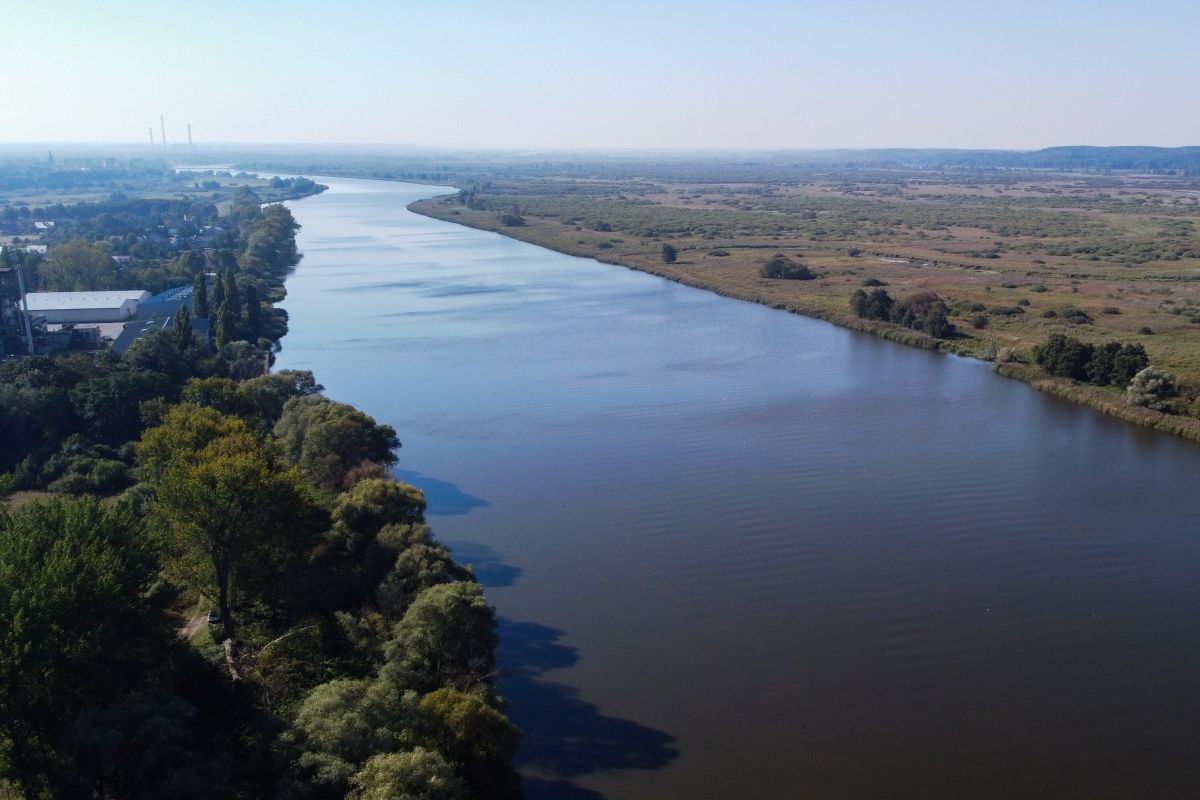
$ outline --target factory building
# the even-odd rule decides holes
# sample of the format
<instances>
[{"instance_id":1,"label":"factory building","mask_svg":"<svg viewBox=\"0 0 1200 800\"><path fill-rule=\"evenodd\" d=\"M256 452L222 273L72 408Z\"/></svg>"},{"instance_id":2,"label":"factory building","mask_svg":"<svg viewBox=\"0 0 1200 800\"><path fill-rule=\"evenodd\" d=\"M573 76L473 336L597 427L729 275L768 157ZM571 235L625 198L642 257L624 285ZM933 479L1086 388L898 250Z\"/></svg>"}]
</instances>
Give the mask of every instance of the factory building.
<instances>
[{"instance_id":1,"label":"factory building","mask_svg":"<svg viewBox=\"0 0 1200 800\"><path fill-rule=\"evenodd\" d=\"M112 291L78 292L40 292L30 293L25 296L29 311L32 315L44 317L46 323L54 324L69 323L96 323L125 321L137 317L139 302L152 296L144 290L117 290Z\"/></svg>"}]
</instances>

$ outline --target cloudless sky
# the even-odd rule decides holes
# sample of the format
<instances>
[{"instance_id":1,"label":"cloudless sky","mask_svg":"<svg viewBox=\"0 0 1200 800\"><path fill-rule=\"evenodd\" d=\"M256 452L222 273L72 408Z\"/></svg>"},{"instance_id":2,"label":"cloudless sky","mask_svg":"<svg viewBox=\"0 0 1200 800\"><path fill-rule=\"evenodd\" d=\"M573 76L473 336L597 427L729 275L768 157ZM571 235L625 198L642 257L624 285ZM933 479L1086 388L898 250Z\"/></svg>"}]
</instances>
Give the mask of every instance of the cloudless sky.
<instances>
[{"instance_id":1,"label":"cloudless sky","mask_svg":"<svg viewBox=\"0 0 1200 800\"><path fill-rule=\"evenodd\" d=\"M186 2L11 0L0 14L0 142L145 142L163 113L170 142L184 142L189 120L197 142L312 143L378 143L490 148L734 148L911 147L1030 148L1064 144L1200 145L1200 0L844 0L641 2L462 0L304 2L300 0L213 0Z\"/></svg>"}]
</instances>

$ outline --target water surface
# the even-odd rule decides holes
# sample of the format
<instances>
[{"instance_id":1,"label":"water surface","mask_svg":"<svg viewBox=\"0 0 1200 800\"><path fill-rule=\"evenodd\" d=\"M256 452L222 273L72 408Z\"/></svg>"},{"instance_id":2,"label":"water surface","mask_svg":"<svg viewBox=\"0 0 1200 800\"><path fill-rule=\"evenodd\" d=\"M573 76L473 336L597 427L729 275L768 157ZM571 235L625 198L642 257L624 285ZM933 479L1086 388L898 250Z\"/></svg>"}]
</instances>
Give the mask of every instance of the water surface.
<instances>
[{"instance_id":1,"label":"water surface","mask_svg":"<svg viewBox=\"0 0 1200 800\"><path fill-rule=\"evenodd\" d=\"M1114 421L998 377L983 363L929 353L638 273L411 214L406 204L447 190L408 184L321 178L331 191L290 204L301 225L302 264L288 283L290 324L279 367L312 369L331 394L397 427L401 477L427 490L434 529L478 574L503 620L501 654L513 719L526 731L520 761L532 798L1193 797L1200 791L1200 492L1200 447Z\"/></svg>"}]
</instances>

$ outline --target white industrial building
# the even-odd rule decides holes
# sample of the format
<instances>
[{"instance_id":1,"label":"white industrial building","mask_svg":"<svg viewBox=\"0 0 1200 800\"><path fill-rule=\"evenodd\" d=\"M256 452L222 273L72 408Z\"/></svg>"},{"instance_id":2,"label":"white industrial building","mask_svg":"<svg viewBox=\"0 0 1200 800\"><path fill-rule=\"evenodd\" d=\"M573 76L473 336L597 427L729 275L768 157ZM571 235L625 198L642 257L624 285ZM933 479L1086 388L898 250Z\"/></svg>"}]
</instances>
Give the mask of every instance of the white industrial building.
<instances>
[{"instance_id":1,"label":"white industrial building","mask_svg":"<svg viewBox=\"0 0 1200 800\"><path fill-rule=\"evenodd\" d=\"M151 296L149 292L142 290L119 290L113 291L79 292L39 292L29 293L25 296L29 311L33 316L44 316L46 322L51 324L70 323L118 322L131 319L137 315L140 301Z\"/></svg>"}]
</instances>

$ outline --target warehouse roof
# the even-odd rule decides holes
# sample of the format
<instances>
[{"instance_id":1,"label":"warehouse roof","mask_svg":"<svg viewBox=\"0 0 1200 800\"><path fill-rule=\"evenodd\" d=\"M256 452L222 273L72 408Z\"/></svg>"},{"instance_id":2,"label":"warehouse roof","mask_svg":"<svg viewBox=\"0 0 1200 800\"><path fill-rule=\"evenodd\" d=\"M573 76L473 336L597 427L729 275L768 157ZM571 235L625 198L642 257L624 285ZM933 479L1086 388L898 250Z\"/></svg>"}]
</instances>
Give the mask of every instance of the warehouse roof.
<instances>
[{"instance_id":1,"label":"warehouse roof","mask_svg":"<svg viewBox=\"0 0 1200 800\"><path fill-rule=\"evenodd\" d=\"M78 292L36 292L25 295L31 311L82 309L118 308L127 300L141 300L150 296L148 292L141 290L118 290L114 291Z\"/></svg>"}]
</instances>

